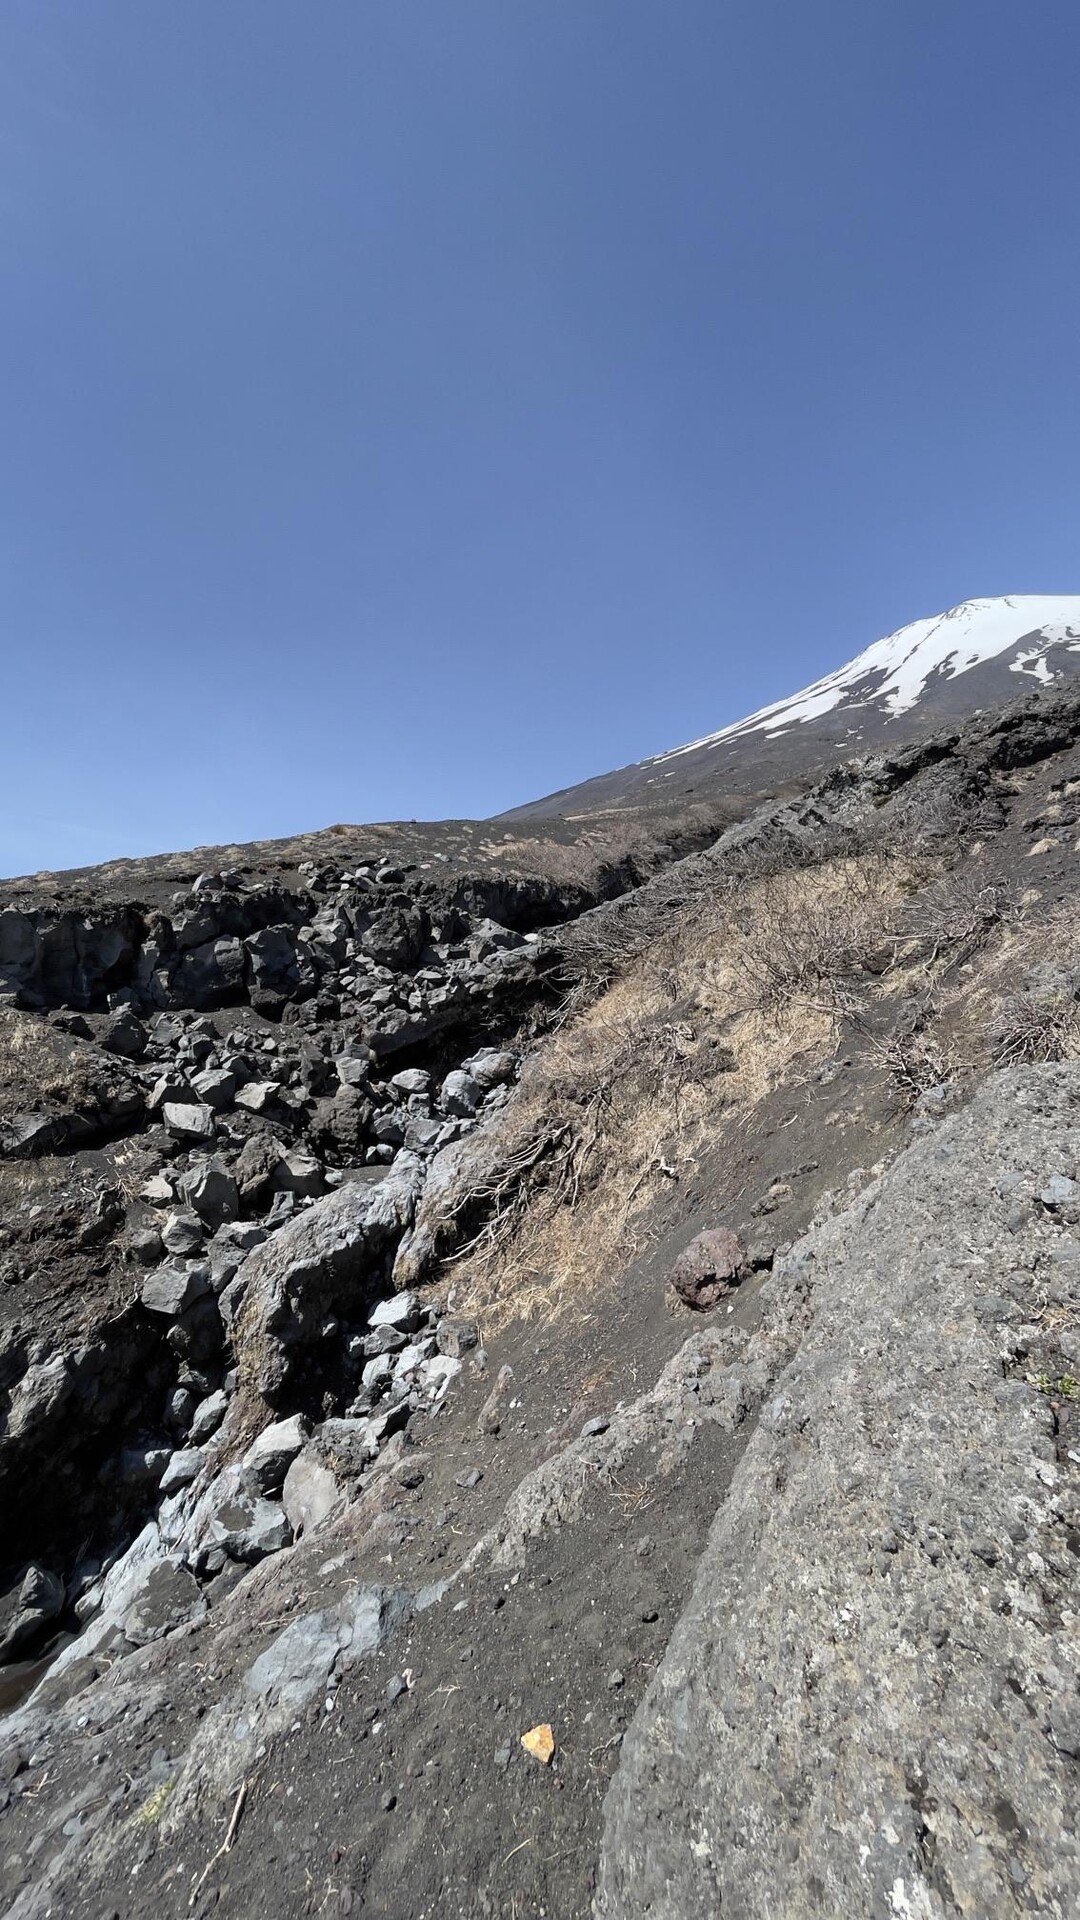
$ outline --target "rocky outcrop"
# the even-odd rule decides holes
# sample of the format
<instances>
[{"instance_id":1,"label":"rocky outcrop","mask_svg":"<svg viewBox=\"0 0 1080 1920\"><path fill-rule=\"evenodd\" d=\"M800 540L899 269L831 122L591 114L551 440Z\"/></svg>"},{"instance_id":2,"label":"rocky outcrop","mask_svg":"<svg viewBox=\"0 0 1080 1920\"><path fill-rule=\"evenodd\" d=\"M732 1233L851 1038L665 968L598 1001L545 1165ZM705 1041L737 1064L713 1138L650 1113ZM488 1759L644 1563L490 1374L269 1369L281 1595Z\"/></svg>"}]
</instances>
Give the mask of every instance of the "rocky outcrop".
<instances>
[{"instance_id":1,"label":"rocky outcrop","mask_svg":"<svg viewBox=\"0 0 1080 1920\"><path fill-rule=\"evenodd\" d=\"M789 1920L814 1912L940 1920L959 1914L1071 1914L1080 1899L1080 1843L1074 1818L1080 1739L1080 1654L1074 1614L1080 1451L1075 1444L1080 1286L1077 1167L1080 1068L1059 1066L992 1076L971 1106L907 1153L849 1209L799 1242L774 1276L767 1322L780 1326L809 1292L809 1320L794 1357L775 1380L705 1551L693 1596L629 1733L607 1801L597 1915L702 1920L718 1911Z\"/></svg>"},{"instance_id":2,"label":"rocky outcrop","mask_svg":"<svg viewBox=\"0 0 1080 1920\"><path fill-rule=\"evenodd\" d=\"M4 931L6 1081L0 1078L0 1474L9 1499L0 1585L0 1705L24 1701L0 1740L0 1805L13 1913L169 1913L362 1904L395 1920L442 1911L585 1913L687 1920L706 1913L910 1916L1072 1912L1080 1885L1070 1794L1080 1745L1074 1616L1080 1297L1080 1068L999 1075L957 1116L958 1083L920 1093L907 1119L872 1103L854 1154L917 1138L891 1171L798 1241L868 1077L833 1059L747 1110L747 1129L652 1162L666 1189L625 1272L600 1251L594 1289L507 1327L506 1301L546 1299L543 1243L510 1236L505 1287L463 1265L448 1293L427 1283L488 1223L525 1217L563 1137L561 1107L544 1107L544 1060L516 1087L569 975L595 991L589 952L618 967L699 898L725 911L746 881L878 843L928 845L1001 816L1009 771L1071 728L1051 711L1008 726L986 722L840 772L800 799L774 803L638 892L534 940L538 887L328 863L273 887L223 868L115 928L80 974L57 961L68 1004L54 1007L43 961L55 911L38 903ZM568 1234L628 1205L611 1167L547 1195ZM1080 815L1074 762L1010 811L1030 841L1044 814L1071 837ZM720 1072L736 1063L715 999L691 1006ZM811 1107L837 1131L799 1138ZM552 1729L541 1772L527 1737Z\"/></svg>"},{"instance_id":3,"label":"rocky outcrop","mask_svg":"<svg viewBox=\"0 0 1080 1920\"><path fill-rule=\"evenodd\" d=\"M384 1258L410 1224L424 1180L425 1165L418 1155L403 1153L377 1184L351 1183L320 1200L247 1256L232 1285L242 1296L233 1330L242 1389L269 1407L278 1407L290 1386L296 1392L296 1372L314 1343L326 1344L328 1319L344 1313L351 1320L363 1318L386 1281Z\"/></svg>"}]
</instances>

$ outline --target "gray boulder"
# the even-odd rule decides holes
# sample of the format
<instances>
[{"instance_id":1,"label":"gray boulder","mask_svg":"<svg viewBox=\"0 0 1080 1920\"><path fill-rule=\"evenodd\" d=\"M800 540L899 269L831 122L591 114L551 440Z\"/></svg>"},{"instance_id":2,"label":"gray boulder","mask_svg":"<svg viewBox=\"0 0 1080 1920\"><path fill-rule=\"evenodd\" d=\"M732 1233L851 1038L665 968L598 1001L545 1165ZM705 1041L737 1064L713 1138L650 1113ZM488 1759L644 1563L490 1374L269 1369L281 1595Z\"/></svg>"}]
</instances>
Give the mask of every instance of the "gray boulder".
<instances>
[{"instance_id":1,"label":"gray boulder","mask_svg":"<svg viewBox=\"0 0 1080 1920\"><path fill-rule=\"evenodd\" d=\"M290 1545L292 1540L292 1528L282 1507L257 1495L241 1490L225 1501L212 1516L207 1532L208 1545L219 1547L232 1559L251 1564Z\"/></svg>"},{"instance_id":2,"label":"gray boulder","mask_svg":"<svg viewBox=\"0 0 1080 1920\"><path fill-rule=\"evenodd\" d=\"M462 1068L486 1092L513 1079L516 1071L517 1063L515 1055L509 1051L493 1048L485 1048L462 1062Z\"/></svg>"},{"instance_id":3,"label":"gray boulder","mask_svg":"<svg viewBox=\"0 0 1080 1920\"><path fill-rule=\"evenodd\" d=\"M440 1090L440 1104L445 1112L455 1116L468 1117L476 1113L483 1099L483 1088L470 1074L457 1069L446 1076Z\"/></svg>"},{"instance_id":4,"label":"gray boulder","mask_svg":"<svg viewBox=\"0 0 1080 1920\"><path fill-rule=\"evenodd\" d=\"M243 943L236 937L206 941L184 953L170 983L174 1005L212 1008L240 998L245 985L245 952Z\"/></svg>"},{"instance_id":5,"label":"gray boulder","mask_svg":"<svg viewBox=\"0 0 1080 1920\"><path fill-rule=\"evenodd\" d=\"M201 1141L213 1139L215 1130L214 1116L209 1106L201 1103L180 1104L174 1101L165 1101L162 1110L163 1119L168 1132L180 1141Z\"/></svg>"},{"instance_id":6,"label":"gray boulder","mask_svg":"<svg viewBox=\"0 0 1080 1920\"><path fill-rule=\"evenodd\" d=\"M402 1094L425 1096L431 1091L431 1075L426 1071L415 1068L402 1070L391 1077L390 1085Z\"/></svg>"},{"instance_id":7,"label":"gray boulder","mask_svg":"<svg viewBox=\"0 0 1080 1920\"><path fill-rule=\"evenodd\" d=\"M160 1233L155 1227L140 1227L132 1230L128 1237L128 1248L132 1257L141 1265L152 1266L161 1261L164 1249Z\"/></svg>"},{"instance_id":8,"label":"gray boulder","mask_svg":"<svg viewBox=\"0 0 1080 1920\"><path fill-rule=\"evenodd\" d=\"M146 1049L147 1039L146 1031L142 1023L130 1008L123 1007L108 1015L99 1031L98 1042L105 1050L125 1058L140 1059Z\"/></svg>"},{"instance_id":9,"label":"gray boulder","mask_svg":"<svg viewBox=\"0 0 1080 1920\"><path fill-rule=\"evenodd\" d=\"M250 1136L244 1143L233 1169L242 1206L246 1208L258 1208L266 1197L282 1155L281 1143L270 1132L258 1132Z\"/></svg>"},{"instance_id":10,"label":"gray boulder","mask_svg":"<svg viewBox=\"0 0 1080 1920\"><path fill-rule=\"evenodd\" d=\"M140 1301L149 1311L177 1318L211 1291L210 1269L204 1262L192 1262L185 1265L164 1265L146 1278L140 1289Z\"/></svg>"},{"instance_id":11,"label":"gray boulder","mask_svg":"<svg viewBox=\"0 0 1080 1920\"><path fill-rule=\"evenodd\" d=\"M411 1332L419 1325L422 1313L419 1296L414 1291L404 1290L391 1295L377 1303L370 1313L368 1323L374 1330L391 1329L401 1333ZM379 1351L389 1350L384 1345Z\"/></svg>"},{"instance_id":12,"label":"gray boulder","mask_svg":"<svg viewBox=\"0 0 1080 1920\"><path fill-rule=\"evenodd\" d=\"M231 1071L219 1069L207 1069L193 1076L192 1086L200 1101L216 1111L225 1111L232 1105L237 1086L236 1074Z\"/></svg>"},{"instance_id":13,"label":"gray boulder","mask_svg":"<svg viewBox=\"0 0 1080 1920\"><path fill-rule=\"evenodd\" d=\"M172 1454L159 1484L159 1493L163 1496L168 1496L191 1484L198 1476L205 1464L206 1456L200 1448L193 1446L176 1451Z\"/></svg>"},{"instance_id":14,"label":"gray boulder","mask_svg":"<svg viewBox=\"0 0 1080 1920\"><path fill-rule=\"evenodd\" d=\"M12 1659L39 1636L43 1628L55 1620L63 1609L65 1594L64 1583L58 1576L36 1564L31 1564L26 1570L19 1584L5 1602L0 1602L0 1662Z\"/></svg>"},{"instance_id":15,"label":"gray boulder","mask_svg":"<svg viewBox=\"0 0 1080 1920\"><path fill-rule=\"evenodd\" d=\"M275 1104L279 1096L280 1090L276 1082L271 1080L253 1080L241 1087L236 1095L236 1104L248 1111L257 1114L262 1113Z\"/></svg>"},{"instance_id":16,"label":"gray boulder","mask_svg":"<svg viewBox=\"0 0 1080 1920\"><path fill-rule=\"evenodd\" d=\"M280 1491L292 1462L302 1450L309 1431L308 1422L301 1416L295 1415L287 1419L274 1423L261 1432L245 1454L242 1463L247 1478L261 1495L268 1496Z\"/></svg>"},{"instance_id":17,"label":"gray boulder","mask_svg":"<svg viewBox=\"0 0 1080 1920\"><path fill-rule=\"evenodd\" d=\"M436 1342L440 1354L457 1359L479 1346L479 1330L476 1322L463 1319L444 1318L437 1327Z\"/></svg>"},{"instance_id":18,"label":"gray boulder","mask_svg":"<svg viewBox=\"0 0 1080 1920\"><path fill-rule=\"evenodd\" d=\"M186 1257L196 1254L202 1248L204 1237L203 1223L197 1214L187 1208L169 1213L166 1217L160 1230L160 1240L167 1253L173 1256Z\"/></svg>"},{"instance_id":19,"label":"gray boulder","mask_svg":"<svg viewBox=\"0 0 1080 1920\"><path fill-rule=\"evenodd\" d=\"M232 1286L243 1285L244 1297L232 1329L242 1391L272 1407L279 1405L287 1383L306 1351L320 1338L327 1319L340 1313L356 1319L381 1280L387 1254L413 1216L425 1173L422 1161L403 1153L385 1179L375 1186L350 1183L323 1197L247 1256Z\"/></svg>"},{"instance_id":20,"label":"gray boulder","mask_svg":"<svg viewBox=\"0 0 1080 1920\"><path fill-rule=\"evenodd\" d=\"M222 1159L215 1157L196 1161L182 1177L181 1186L189 1204L206 1224L213 1229L237 1218L239 1211L239 1194L236 1180Z\"/></svg>"},{"instance_id":21,"label":"gray boulder","mask_svg":"<svg viewBox=\"0 0 1080 1920\"><path fill-rule=\"evenodd\" d=\"M282 1155L275 1170L274 1181L279 1190L295 1194L299 1197L317 1197L326 1191L326 1183L324 1169L319 1161L312 1155L293 1148Z\"/></svg>"},{"instance_id":22,"label":"gray boulder","mask_svg":"<svg viewBox=\"0 0 1080 1920\"><path fill-rule=\"evenodd\" d=\"M228 1397L224 1391L219 1389L205 1398L196 1409L191 1425L189 1437L193 1446L199 1447L215 1433L223 1420L228 1409Z\"/></svg>"},{"instance_id":23,"label":"gray boulder","mask_svg":"<svg viewBox=\"0 0 1080 1920\"><path fill-rule=\"evenodd\" d=\"M413 966L419 958L430 932L428 917L421 907L414 905L406 908L389 907L375 914L363 935L361 943L364 951L379 964L396 971Z\"/></svg>"},{"instance_id":24,"label":"gray boulder","mask_svg":"<svg viewBox=\"0 0 1080 1920\"><path fill-rule=\"evenodd\" d=\"M344 1497L345 1489L331 1468L312 1451L305 1450L293 1460L286 1474L282 1495L284 1512L296 1536L314 1531L336 1508Z\"/></svg>"}]
</instances>

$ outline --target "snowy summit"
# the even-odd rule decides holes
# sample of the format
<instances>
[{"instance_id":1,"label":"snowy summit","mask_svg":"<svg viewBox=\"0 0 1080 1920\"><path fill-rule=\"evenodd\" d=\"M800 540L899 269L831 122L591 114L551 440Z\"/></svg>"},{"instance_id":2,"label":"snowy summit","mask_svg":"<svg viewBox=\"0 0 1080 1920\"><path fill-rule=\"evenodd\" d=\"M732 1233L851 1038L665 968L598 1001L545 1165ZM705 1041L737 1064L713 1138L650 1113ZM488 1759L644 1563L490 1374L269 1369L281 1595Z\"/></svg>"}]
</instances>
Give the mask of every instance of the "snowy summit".
<instances>
[{"instance_id":1,"label":"snowy summit","mask_svg":"<svg viewBox=\"0 0 1080 1920\"><path fill-rule=\"evenodd\" d=\"M654 766L695 750L757 732L775 740L792 727L841 708L845 711L874 708L887 720L908 712L942 681L951 680L1011 651L1008 670L1048 684L1063 670L1051 662L1055 648L1080 654L1080 596L1028 595L966 601L947 612L917 620L869 646L845 666L800 691L718 731L655 757Z\"/></svg>"},{"instance_id":2,"label":"snowy summit","mask_svg":"<svg viewBox=\"0 0 1080 1920\"><path fill-rule=\"evenodd\" d=\"M873 750L896 746L926 731L955 724L974 713L1008 703L1022 695L1080 675L1080 594L1076 595L1024 595L968 600L948 611L913 621L867 647L843 667L742 719L654 757L589 780L517 810L507 818L578 813L582 810L684 804L690 794L765 794L821 774L828 766Z\"/></svg>"}]
</instances>

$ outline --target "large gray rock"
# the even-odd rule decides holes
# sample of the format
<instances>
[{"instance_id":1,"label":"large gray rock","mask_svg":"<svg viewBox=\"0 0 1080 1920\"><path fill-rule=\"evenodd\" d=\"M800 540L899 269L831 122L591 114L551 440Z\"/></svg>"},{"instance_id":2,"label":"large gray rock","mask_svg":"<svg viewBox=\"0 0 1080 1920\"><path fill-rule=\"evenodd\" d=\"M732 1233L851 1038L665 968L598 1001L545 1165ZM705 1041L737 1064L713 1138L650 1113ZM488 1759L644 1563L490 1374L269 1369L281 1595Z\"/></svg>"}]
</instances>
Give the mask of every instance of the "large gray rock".
<instances>
[{"instance_id":1,"label":"large gray rock","mask_svg":"<svg viewBox=\"0 0 1080 1920\"><path fill-rule=\"evenodd\" d=\"M413 1291L402 1291L391 1295L377 1303L370 1313L368 1323L374 1329L388 1328L401 1332L411 1332L419 1325L421 1317L421 1305L419 1296ZM388 1351L385 1347L377 1351Z\"/></svg>"},{"instance_id":2,"label":"large gray rock","mask_svg":"<svg viewBox=\"0 0 1080 1920\"><path fill-rule=\"evenodd\" d=\"M64 1605L65 1591L64 1582L54 1573L32 1563L13 1592L0 1603L0 1661L9 1660L34 1641L44 1627L56 1619Z\"/></svg>"},{"instance_id":3,"label":"large gray rock","mask_svg":"<svg viewBox=\"0 0 1080 1920\"><path fill-rule=\"evenodd\" d=\"M171 987L173 1001L177 1006L213 1007L241 997L245 981L245 952L243 943L236 937L207 941L183 953L180 964L172 978Z\"/></svg>"},{"instance_id":4,"label":"large gray rock","mask_svg":"<svg viewBox=\"0 0 1080 1920\"><path fill-rule=\"evenodd\" d=\"M261 1432L245 1454L242 1464L248 1480L264 1496L272 1495L280 1490L292 1462L303 1448L309 1429L308 1422L299 1414L287 1419L273 1423Z\"/></svg>"},{"instance_id":5,"label":"large gray rock","mask_svg":"<svg viewBox=\"0 0 1080 1920\"><path fill-rule=\"evenodd\" d=\"M193 1078L192 1086L200 1101L216 1111L224 1111L231 1105L237 1088L237 1077L232 1071L212 1068L198 1073Z\"/></svg>"},{"instance_id":6,"label":"large gray rock","mask_svg":"<svg viewBox=\"0 0 1080 1920\"><path fill-rule=\"evenodd\" d=\"M462 1062L462 1070L466 1072L486 1091L512 1080L516 1071L517 1063L515 1055L508 1051L489 1047L483 1049Z\"/></svg>"},{"instance_id":7,"label":"large gray rock","mask_svg":"<svg viewBox=\"0 0 1080 1920\"><path fill-rule=\"evenodd\" d=\"M107 1016L98 1034L98 1043L106 1050L126 1058L140 1059L146 1049L146 1031L141 1022L129 1007L123 1007L112 1012Z\"/></svg>"},{"instance_id":8,"label":"large gray rock","mask_svg":"<svg viewBox=\"0 0 1080 1920\"><path fill-rule=\"evenodd\" d=\"M160 1481L158 1491L163 1496L168 1496L191 1484L201 1472L206 1462L206 1454L200 1447L191 1446L174 1452L170 1457L168 1464Z\"/></svg>"},{"instance_id":9,"label":"large gray rock","mask_svg":"<svg viewBox=\"0 0 1080 1920\"><path fill-rule=\"evenodd\" d=\"M228 1409L228 1397L223 1389L219 1389L208 1396L199 1404L192 1421L190 1431L190 1439L193 1446L198 1447L205 1443L219 1428Z\"/></svg>"},{"instance_id":10,"label":"large gray rock","mask_svg":"<svg viewBox=\"0 0 1080 1920\"><path fill-rule=\"evenodd\" d=\"M483 1098L483 1088L470 1074L462 1070L454 1070L445 1077L440 1090L440 1104L445 1112L460 1117L469 1117L476 1113Z\"/></svg>"},{"instance_id":11,"label":"large gray rock","mask_svg":"<svg viewBox=\"0 0 1080 1920\"><path fill-rule=\"evenodd\" d=\"M190 1205L205 1223L212 1228L220 1227L225 1222L235 1220L239 1212L239 1195L235 1178L222 1159L215 1157L197 1160L182 1177L181 1185Z\"/></svg>"},{"instance_id":12,"label":"large gray rock","mask_svg":"<svg viewBox=\"0 0 1080 1920\"><path fill-rule=\"evenodd\" d=\"M1075 1816L1080 1713L1075 1537L1080 1451L1059 1438L1070 1411L1069 1368L1054 1346L1080 1309L1080 1264L1059 1259L1076 1240L1036 1199L1051 1177L1076 1170L1080 1067L1063 1065L994 1075L967 1109L910 1149L845 1212L811 1232L781 1264L765 1295L765 1321L782 1330L809 1319L794 1357L778 1377L715 1523L692 1597L627 1736L607 1800L596 1912L606 1920L804 1919L811 1914L930 1920L1080 1912L1080 1844ZM1039 1323L1052 1270L1061 1332Z\"/></svg>"},{"instance_id":13,"label":"large gray rock","mask_svg":"<svg viewBox=\"0 0 1080 1920\"><path fill-rule=\"evenodd\" d=\"M240 1491L218 1508L210 1522L207 1537L210 1544L220 1547L232 1558L242 1562L253 1563L288 1546L292 1539L292 1528L281 1506L254 1494Z\"/></svg>"},{"instance_id":14,"label":"large gray rock","mask_svg":"<svg viewBox=\"0 0 1080 1920\"><path fill-rule=\"evenodd\" d=\"M181 1209L168 1214L162 1224L160 1231L160 1239L164 1248L170 1255L182 1257L193 1256L201 1250L204 1239L203 1222L191 1209Z\"/></svg>"},{"instance_id":15,"label":"large gray rock","mask_svg":"<svg viewBox=\"0 0 1080 1920\"><path fill-rule=\"evenodd\" d=\"M185 1265L164 1265L148 1276L141 1286L140 1297L143 1306L153 1312L176 1318L211 1291L210 1269L204 1262L192 1262Z\"/></svg>"},{"instance_id":16,"label":"large gray rock","mask_svg":"<svg viewBox=\"0 0 1080 1920\"><path fill-rule=\"evenodd\" d=\"M404 907L389 907L374 915L362 937L362 949L378 963L396 971L414 965L419 958L430 932L430 924L425 910L417 904Z\"/></svg>"},{"instance_id":17,"label":"large gray rock","mask_svg":"<svg viewBox=\"0 0 1080 1920\"><path fill-rule=\"evenodd\" d=\"M279 1405L287 1382L321 1334L328 1317L341 1313L359 1319L367 1300L380 1287L389 1250L412 1220L424 1176L424 1164L414 1156L401 1154L385 1180L374 1186L349 1183L319 1200L247 1256L232 1285L243 1289L243 1301L234 1321L233 1332L242 1390L273 1407Z\"/></svg>"},{"instance_id":18,"label":"large gray rock","mask_svg":"<svg viewBox=\"0 0 1080 1920\"><path fill-rule=\"evenodd\" d=\"M284 1511L296 1535L312 1532L333 1512L345 1496L346 1484L314 1451L306 1449L291 1462L285 1477L282 1495Z\"/></svg>"},{"instance_id":19,"label":"large gray rock","mask_svg":"<svg viewBox=\"0 0 1080 1920\"><path fill-rule=\"evenodd\" d=\"M470 1224L498 1176L505 1151L497 1133L482 1127L464 1140L457 1141L439 1151L429 1163L428 1175L412 1229L403 1239L394 1264L393 1283L399 1289L410 1288L426 1277L440 1257L447 1254Z\"/></svg>"},{"instance_id":20,"label":"large gray rock","mask_svg":"<svg viewBox=\"0 0 1080 1920\"><path fill-rule=\"evenodd\" d=\"M166 1128L174 1138L184 1141L202 1141L214 1139L214 1116L209 1106L202 1103L183 1104L172 1101L164 1101L162 1113Z\"/></svg>"}]
</instances>

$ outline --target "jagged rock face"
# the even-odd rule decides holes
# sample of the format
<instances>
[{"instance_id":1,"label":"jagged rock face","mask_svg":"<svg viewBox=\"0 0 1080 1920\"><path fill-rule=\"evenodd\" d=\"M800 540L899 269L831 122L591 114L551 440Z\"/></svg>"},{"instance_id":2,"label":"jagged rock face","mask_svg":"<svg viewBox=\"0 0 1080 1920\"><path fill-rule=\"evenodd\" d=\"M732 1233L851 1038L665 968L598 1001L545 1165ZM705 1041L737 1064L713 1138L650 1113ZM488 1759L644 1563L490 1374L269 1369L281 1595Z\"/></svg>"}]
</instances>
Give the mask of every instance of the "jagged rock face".
<instances>
[{"instance_id":1,"label":"jagged rock face","mask_svg":"<svg viewBox=\"0 0 1080 1920\"><path fill-rule=\"evenodd\" d=\"M503 1191L529 1089L516 1076L590 936L588 919L539 942L491 919L491 887L412 898L399 868L360 876L320 870L295 914L245 931L244 885L223 874L135 931L130 984L81 1009L5 1005L0 1024L27 1070L0 1088L1 1476L17 1493L0 1638L16 1663L55 1653L48 1671L0 1668L0 1684L34 1689L0 1737L0 1811L11 1819L0 1872L19 1920L52 1911L149 1915L241 1902L281 1915L344 1893L395 1920L451 1910L549 1912L633 1915L875 1913L947 1920L955 1913L1072 1912L1080 1883L1067 1789L1077 1750L1072 1612L1080 1187L1074 1151L1078 1068L1005 1076L956 1120L916 1112L927 1137L852 1206L779 1255L758 1245L754 1195L729 1232L713 1192L690 1194L665 1260L602 1280L591 1320L493 1334L478 1303L426 1286ZM997 780L1080 735L1080 701L1052 700L833 774L809 794L767 807L624 902L591 909L593 927L648 930L656 898L840 854L880 815L928 844L999 827L1013 783ZM521 1733L555 1724L553 1771L539 1776ZM8 932L9 964L37 966L38 945ZM227 959L234 1005L201 1005ZM246 1809L238 1853L217 1853L237 1806ZM1075 759L1057 819L1076 828ZM615 1314L632 1326L610 1379Z\"/></svg>"},{"instance_id":2,"label":"jagged rock face","mask_svg":"<svg viewBox=\"0 0 1080 1920\"><path fill-rule=\"evenodd\" d=\"M496 899L524 920L559 903L549 883L459 882L418 899L400 872L322 870L293 891L228 873L203 877L169 913L115 905L83 912L40 905L0 910L0 1269L5 1281L0 1328L0 1475L19 1520L5 1531L0 1572L14 1594L35 1555L80 1593L102 1552L114 1552L162 1498L178 1497L202 1470L199 1423L222 1391L232 1397L239 1355L243 1401L284 1411L342 1409L364 1388L367 1418L390 1382L368 1391L361 1378L366 1320L412 1217L429 1158L495 1111L516 1071L517 1055L488 1047L473 1078L465 1070L476 1035L503 1040L550 991L539 941L490 921ZM47 1306L58 1285L74 1308L58 1322ZM422 1045L425 1068L402 1065ZM186 1424L168 1411L188 1397Z\"/></svg>"},{"instance_id":3,"label":"jagged rock face","mask_svg":"<svg viewBox=\"0 0 1080 1920\"><path fill-rule=\"evenodd\" d=\"M1073 1912L1080 1894L1080 1844L1075 1827L1075 1768L1080 1745L1080 1652L1074 1622L1080 1457L1070 1384L1080 1353L1072 1322L1080 1303L1077 1161L1080 1068L1058 1066L992 1077L969 1108L912 1149L851 1208L798 1243L773 1279L772 1317L809 1292L809 1322L790 1365L776 1378L703 1555L695 1591L627 1738L607 1802L597 1914L709 1920L718 1911L789 1920L814 1912L935 1915Z\"/></svg>"},{"instance_id":4,"label":"jagged rock face","mask_svg":"<svg viewBox=\"0 0 1080 1920\"><path fill-rule=\"evenodd\" d=\"M385 1285L385 1254L410 1225L423 1182L424 1164L416 1155L402 1153L383 1181L371 1188L350 1183L326 1197L248 1255L233 1284L243 1291L234 1333L241 1357L240 1386L269 1407L279 1406L290 1387L296 1392L295 1377L304 1356L323 1334L328 1317L346 1313L353 1319L365 1317L378 1290Z\"/></svg>"}]
</instances>

